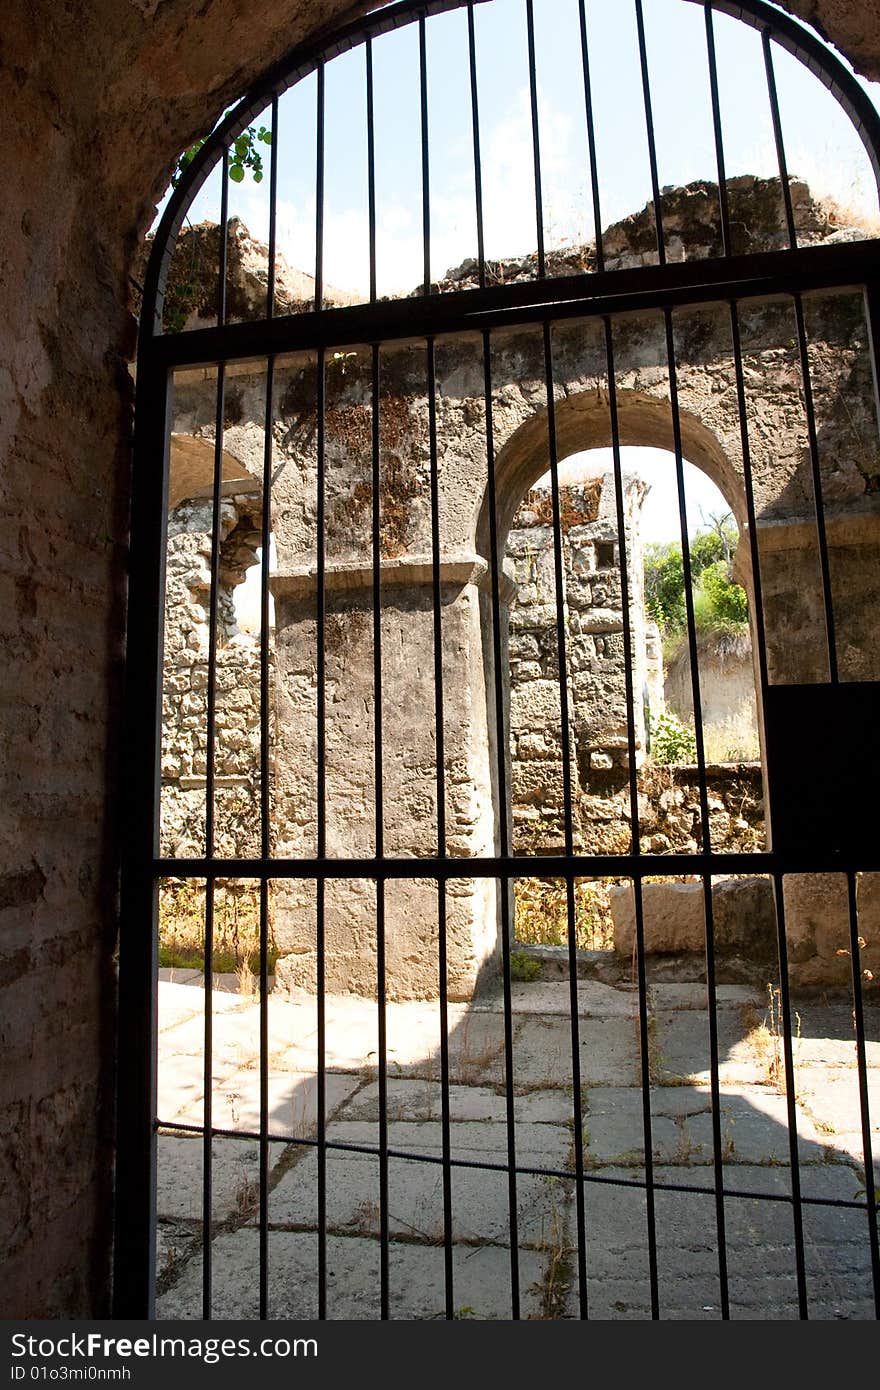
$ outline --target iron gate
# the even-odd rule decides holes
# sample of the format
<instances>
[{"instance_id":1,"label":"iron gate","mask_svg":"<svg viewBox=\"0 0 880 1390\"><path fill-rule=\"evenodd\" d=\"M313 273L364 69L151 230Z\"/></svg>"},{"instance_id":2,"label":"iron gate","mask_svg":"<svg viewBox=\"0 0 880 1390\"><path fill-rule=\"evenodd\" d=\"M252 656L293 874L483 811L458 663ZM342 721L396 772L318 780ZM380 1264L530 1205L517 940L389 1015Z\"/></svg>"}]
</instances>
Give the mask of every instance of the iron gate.
<instances>
[{"instance_id":1,"label":"iron gate","mask_svg":"<svg viewBox=\"0 0 880 1390\"><path fill-rule=\"evenodd\" d=\"M193 158L158 228L144 290L137 382L128 662L125 862L121 948L115 1303L117 1316L152 1316L155 1290L156 1134L201 1135L202 1316L212 1315L215 1142L229 1136L257 1144L259 1156L254 1237L259 1242L259 1317L272 1311L270 1156L273 1149L315 1153L316 1311L333 1316L328 1292L328 1157L347 1152L375 1159L380 1315L392 1312L389 1163L433 1165L441 1181L442 1314L458 1316L454 1183L460 1172L494 1172L506 1184L511 1317L523 1313L519 1188L532 1177L566 1183L573 1198L571 1312L589 1314L595 1223L592 1199L599 1190L635 1190L643 1203L650 1313L663 1313L657 1203L672 1193L712 1207L720 1316L731 1315L727 1231L737 1201L779 1206L790 1216L798 1315L811 1309L804 1220L813 1210L859 1219L875 1313L880 1302L858 876L880 872L868 794L879 769L870 629L852 635L836 588L837 511L826 509L827 486L810 354L810 309L818 297L849 292L862 308L875 370L877 242L799 246L773 59L780 48L807 66L845 109L878 172L880 123L865 93L823 45L787 17L760 3L702 5L716 166L720 246L708 258L672 261L659 176L642 0L634 0L655 231L654 250L636 267L607 267L589 63L589 7L578 1L595 259L582 273L556 274L546 244L533 0L525 1L536 220L531 272L508 283L494 283L483 235L483 172L474 3L442 0L390 5L317 45L294 52L218 125ZM683 470L680 324L693 311L724 315L740 449L772 847L751 854L713 849ZM696 852L646 853L641 845L636 692L618 399L620 348L627 324L647 321L660 344L681 515L688 640L699 773L699 843ZM613 452L628 736L623 766L632 836L625 853L582 853L574 835L577 773L567 734L571 721L559 466L559 361L573 332L603 358L598 396ZM563 851L534 862L511 845L503 557L511 506L495 477L503 456L496 374L509 336L525 335L543 383L540 427L550 470L559 689ZM205 368L215 374L205 733L204 853L175 856L160 846L164 580L174 374ZM263 383L259 843L255 853L229 854L218 848L216 766L225 431L233 372L251 367ZM865 1176L863 1195L806 1191L802 1182L784 878L787 874L842 874L846 887L855 1086ZM309 851L287 856L273 851L270 569L278 422L277 379L293 361L314 424L314 571L287 579L314 626L314 837ZM729 1182L712 876L763 876L771 882L775 907L786 1190ZM444 365L465 343L483 383L475 409L485 448L480 535L485 575L473 669L487 673L484 786L493 800L489 850L467 853L450 847L450 701L455 697L442 633L455 585L483 583L479 545L463 580L442 531ZM708 1066L710 1184L663 1173L652 1136L656 1085L643 883L658 875L695 877L703 885ZM361 553L356 604L371 653L368 761L372 764L374 849L341 844L335 821L328 838L328 650L337 633L339 566L327 555L329 395L350 357L366 433L358 447L367 463L360 495ZM755 488L751 456L757 446L742 326L755 306L785 306L802 407L822 620L799 676L782 658L781 565L760 551L767 496ZM575 888L580 879L624 878L633 884L636 1037L643 1164L637 1175L598 1170L586 1137ZM518 1087L512 978L514 880L537 873L565 884L570 1058L565 1061L572 1145L565 1162L523 1160L518 1144L525 1091ZM450 893L466 879L497 926L503 1033L499 1092L507 1150L490 1158L455 1155L451 1045ZM409 299L377 299L373 44L393 29L413 25L418 35L424 285ZM389 1120L388 993L397 897L428 883L436 901L440 1151L394 1147ZM432 285L428 40L433 19L461 9L467 24L477 253L472 288ZM732 218L715 50L715 15L726 13L759 30L779 169L786 248L743 250ZM344 1140L328 1134L328 902L347 883L352 916L373 913L376 976L376 1141ZM156 1112L158 896L160 882L171 877L204 886L204 1097L199 1125ZM215 885L228 879L256 885L259 915L259 1125L228 1128L212 1112ZM325 68L342 52L365 49L370 294L367 303L328 308L324 303ZM420 585L432 643L428 684L434 694L418 721L430 726L432 823L413 847L382 833L392 815L383 758L390 723L407 693L389 676L387 601L395 564ZM270 897L277 884L313 926L311 988L316 1018L315 1125L279 1133L270 1123ZM276 312L279 97L289 86L316 74L316 254L312 302L299 312ZM403 344L423 365L426 549L388 556L382 473L390 355ZM235 322L228 301L229 148L261 117L272 131L266 311ZM171 333L163 322L165 286L183 219L211 170L221 177L215 326ZM827 757L805 763L803 747L826 740Z\"/></svg>"}]
</instances>

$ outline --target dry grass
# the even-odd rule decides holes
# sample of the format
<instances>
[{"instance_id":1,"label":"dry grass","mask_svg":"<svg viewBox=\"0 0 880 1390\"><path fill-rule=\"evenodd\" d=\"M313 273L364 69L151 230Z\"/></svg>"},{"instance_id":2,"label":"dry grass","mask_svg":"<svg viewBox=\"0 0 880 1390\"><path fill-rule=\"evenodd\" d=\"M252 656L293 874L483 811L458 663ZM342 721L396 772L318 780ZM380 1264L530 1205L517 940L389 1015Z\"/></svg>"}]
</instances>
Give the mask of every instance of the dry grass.
<instances>
[{"instance_id":1,"label":"dry grass","mask_svg":"<svg viewBox=\"0 0 880 1390\"><path fill-rule=\"evenodd\" d=\"M520 944L568 945L568 894L564 879L520 878L515 881L515 937ZM613 926L610 910L610 895L611 881L574 880L574 909L576 944L578 949L609 950L613 948Z\"/></svg>"},{"instance_id":2,"label":"dry grass","mask_svg":"<svg viewBox=\"0 0 880 1390\"><path fill-rule=\"evenodd\" d=\"M260 902L258 885L226 884L218 880L215 888L212 937L213 947L213 968L215 973L238 973L243 992L253 992L255 975L259 970L260 938ZM187 880L168 879L161 884L159 896L159 930L160 964L173 967L204 968L206 929L206 894L204 885ZM269 931L269 959L271 968L277 955L273 938L270 894Z\"/></svg>"},{"instance_id":3,"label":"dry grass","mask_svg":"<svg viewBox=\"0 0 880 1390\"><path fill-rule=\"evenodd\" d=\"M550 1208L547 1232L537 1248L548 1257L541 1281L531 1286L531 1291L536 1293L540 1300L540 1311L537 1316L542 1320L554 1320L566 1316L568 1297L573 1279L572 1260L573 1248L566 1238L565 1198L560 1179L552 1177L547 1179Z\"/></svg>"},{"instance_id":4,"label":"dry grass","mask_svg":"<svg viewBox=\"0 0 880 1390\"><path fill-rule=\"evenodd\" d=\"M754 710L752 702L745 702L723 721L703 725L705 757L708 763L740 762L756 762L761 757Z\"/></svg>"},{"instance_id":5,"label":"dry grass","mask_svg":"<svg viewBox=\"0 0 880 1390\"><path fill-rule=\"evenodd\" d=\"M782 1025L781 992L779 988L767 982L768 1001L767 1008L762 1018L753 1005L746 1006L743 1012L744 1023L749 1030L748 1041L753 1053L764 1070L767 1085L771 1086L781 1095L787 1094ZM801 1035L801 1022L799 1014L795 1013L794 1018L796 1026L795 1043L799 1042Z\"/></svg>"}]
</instances>

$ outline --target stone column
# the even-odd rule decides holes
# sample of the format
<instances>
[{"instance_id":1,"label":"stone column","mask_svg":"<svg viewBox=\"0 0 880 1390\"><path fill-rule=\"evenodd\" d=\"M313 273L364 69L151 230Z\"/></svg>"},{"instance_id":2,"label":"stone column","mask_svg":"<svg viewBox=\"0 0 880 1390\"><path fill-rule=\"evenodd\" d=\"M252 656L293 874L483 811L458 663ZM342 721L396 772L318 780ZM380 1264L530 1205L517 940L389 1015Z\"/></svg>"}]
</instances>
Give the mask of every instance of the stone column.
<instances>
[{"instance_id":1,"label":"stone column","mask_svg":"<svg viewBox=\"0 0 880 1390\"><path fill-rule=\"evenodd\" d=\"M380 564L383 851L390 858L418 859L438 854L433 587L431 557L409 555ZM498 852L497 760L492 681L491 629L487 627L487 567L475 554L445 556L441 563L441 643L443 678L446 853L461 860ZM373 570L370 564L334 561L327 565L325 593L326 857L369 860L376 853L376 798ZM309 860L317 854L317 577L314 567L291 568L274 575L278 667L277 854ZM438 896L436 879L388 879L385 889L385 957L389 998L418 998L438 996ZM351 877L329 881L325 893L325 978L327 990L375 995L377 979L377 902L375 881ZM464 862L462 878L449 880L445 920L450 998L469 999L500 950L498 893L494 880L468 879ZM279 883L275 927L279 951L278 978L282 985L316 988L316 884L304 879Z\"/></svg>"}]
</instances>

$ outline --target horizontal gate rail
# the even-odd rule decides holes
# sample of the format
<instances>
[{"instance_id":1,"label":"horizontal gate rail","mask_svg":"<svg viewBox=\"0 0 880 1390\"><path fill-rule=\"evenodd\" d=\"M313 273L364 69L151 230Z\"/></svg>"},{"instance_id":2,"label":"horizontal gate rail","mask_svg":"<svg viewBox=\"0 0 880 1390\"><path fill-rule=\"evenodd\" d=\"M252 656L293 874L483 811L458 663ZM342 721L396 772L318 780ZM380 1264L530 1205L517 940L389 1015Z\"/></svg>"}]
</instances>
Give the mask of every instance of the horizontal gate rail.
<instances>
[{"instance_id":1,"label":"horizontal gate rail","mask_svg":"<svg viewBox=\"0 0 880 1390\"><path fill-rule=\"evenodd\" d=\"M626 855L514 856L459 858L330 858L326 859L188 858L155 859L152 870L157 877L313 879L317 880L350 879L388 880L493 878L507 880L519 877L649 878L659 876L698 875L760 875L810 873L880 872L880 846L876 854L869 858L810 851L787 851L784 857L766 853L719 852L644 856L633 859Z\"/></svg>"},{"instance_id":2,"label":"horizontal gate rail","mask_svg":"<svg viewBox=\"0 0 880 1390\"><path fill-rule=\"evenodd\" d=\"M378 1158L383 1151L390 1158L466 1170L505 1173L510 1171L507 1163L465 1158L446 1158L442 1155L390 1147L384 1151L375 1146L348 1141L321 1139L312 1135L292 1135L269 1132L268 1141L294 1147L319 1148L322 1144L328 1150L361 1154ZM723 1188L722 1196L791 1205L794 1200L791 1194L774 1192ZM799 1204L862 1211L870 1210L868 1203L854 1199L802 1196L797 1199ZM634 1178L614 1177L585 1171L581 1180L586 1184L645 1189L645 1181ZM577 1179L578 1175L573 1169L517 1164L515 1173L528 1176L550 1177L568 1180ZM697 1195L715 1196L716 1188L693 1184L675 1183L656 1179L651 1183L654 1190ZM222 1138L246 1142L260 1139L258 1131L215 1127L210 1132L211 1138ZM202 1126L158 1119L155 1123L157 1130L173 1133L203 1135Z\"/></svg>"},{"instance_id":3,"label":"horizontal gate rail","mask_svg":"<svg viewBox=\"0 0 880 1390\"><path fill-rule=\"evenodd\" d=\"M155 368L200 366L341 345L399 341L418 337L506 328L550 320L640 312L741 299L778 298L798 292L856 288L876 278L880 264L880 242L869 240L826 247L819 246L555 278L301 313L158 336L144 341L142 348Z\"/></svg>"}]
</instances>

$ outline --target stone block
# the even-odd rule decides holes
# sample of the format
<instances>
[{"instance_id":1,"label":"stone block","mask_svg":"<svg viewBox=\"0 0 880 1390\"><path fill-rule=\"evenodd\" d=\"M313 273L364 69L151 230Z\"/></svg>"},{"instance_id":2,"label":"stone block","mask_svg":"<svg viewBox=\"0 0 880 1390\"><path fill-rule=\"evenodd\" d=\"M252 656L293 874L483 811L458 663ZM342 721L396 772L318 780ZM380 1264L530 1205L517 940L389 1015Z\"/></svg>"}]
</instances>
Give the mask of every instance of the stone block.
<instances>
[{"instance_id":1,"label":"stone block","mask_svg":"<svg viewBox=\"0 0 880 1390\"><path fill-rule=\"evenodd\" d=\"M850 918L846 876L842 874L808 874L785 875L783 882L786 933L792 982L803 986L833 984L846 988L850 983L852 973ZM859 874L856 881L857 926L860 943L860 967L866 980L880 975L880 874Z\"/></svg>"},{"instance_id":2,"label":"stone block","mask_svg":"<svg viewBox=\"0 0 880 1390\"><path fill-rule=\"evenodd\" d=\"M715 946L717 950L737 951L759 958L770 956L775 948L775 917L771 885L767 879L727 879L712 885L712 902ZM645 945L647 952L662 954L705 951L706 937L705 897L703 883L643 883L642 893ZM633 954L635 935L635 899L632 885L611 888L610 898L615 950L626 958Z\"/></svg>"}]
</instances>

